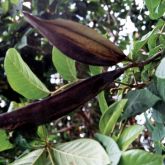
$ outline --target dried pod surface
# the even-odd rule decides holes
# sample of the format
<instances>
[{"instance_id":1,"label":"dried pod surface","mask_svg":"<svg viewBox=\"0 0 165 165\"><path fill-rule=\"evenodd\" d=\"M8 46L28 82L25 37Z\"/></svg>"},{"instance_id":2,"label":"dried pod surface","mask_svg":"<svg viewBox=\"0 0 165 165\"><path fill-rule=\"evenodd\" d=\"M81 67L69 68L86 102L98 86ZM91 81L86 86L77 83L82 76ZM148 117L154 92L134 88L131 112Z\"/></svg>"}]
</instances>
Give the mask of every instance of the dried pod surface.
<instances>
[{"instance_id":1,"label":"dried pod surface","mask_svg":"<svg viewBox=\"0 0 165 165\"><path fill-rule=\"evenodd\" d=\"M50 122L59 118L66 115L82 105L89 100L95 96L102 90L109 86L110 82L111 83L123 73L123 70L116 70L118 71L113 71L94 76L75 85L67 89L62 92L43 100L32 103L27 106L14 111L9 113L0 114L0 128L4 128L10 130L12 130L25 125L38 125Z\"/></svg>"},{"instance_id":2,"label":"dried pod surface","mask_svg":"<svg viewBox=\"0 0 165 165\"><path fill-rule=\"evenodd\" d=\"M44 36L55 46L60 49L63 53L76 60L87 64L96 65L109 66L114 65L121 61L125 59L126 57L122 51L110 41L103 37L94 30L88 27L72 21L68 20L61 19L49 20L45 20L32 15L26 12L24 12L25 19L33 26L40 31L40 33Z\"/></svg>"}]
</instances>

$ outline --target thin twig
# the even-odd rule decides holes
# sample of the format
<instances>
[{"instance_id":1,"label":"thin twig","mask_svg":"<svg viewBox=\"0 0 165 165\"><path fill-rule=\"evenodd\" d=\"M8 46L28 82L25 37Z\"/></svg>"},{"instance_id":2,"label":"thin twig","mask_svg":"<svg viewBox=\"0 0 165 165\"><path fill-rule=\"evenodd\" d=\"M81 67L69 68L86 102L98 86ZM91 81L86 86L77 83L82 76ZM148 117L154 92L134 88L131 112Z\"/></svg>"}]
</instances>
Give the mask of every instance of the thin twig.
<instances>
[{"instance_id":1,"label":"thin twig","mask_svg":"<svg viewBox=\"0 0 165 165\"><path fill-rule=\"evenodd\" d=\"M142 68L146 65L152 62L162 56L163 51L161 51L157 53L153 56L144 61L136 62L134 62L130 64L123 68L121 69L125 71L126 70L130 68L137 67Z\"/></svg>"}]
</instances>

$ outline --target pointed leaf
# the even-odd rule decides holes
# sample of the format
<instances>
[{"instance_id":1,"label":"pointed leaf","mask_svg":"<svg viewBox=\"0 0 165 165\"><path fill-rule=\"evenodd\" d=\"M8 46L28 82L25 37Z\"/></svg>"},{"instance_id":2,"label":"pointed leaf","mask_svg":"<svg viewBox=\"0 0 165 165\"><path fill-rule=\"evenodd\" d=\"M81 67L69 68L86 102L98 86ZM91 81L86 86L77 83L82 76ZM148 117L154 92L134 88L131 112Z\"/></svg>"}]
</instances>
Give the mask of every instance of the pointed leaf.
<instances>
[{"instance_id":1,"label":"pointed leaf","mask_svg":"<svg viewBox=\"0 0 165 165\"><path fill-rule=\"evenodd\" d=\"M80 140L75 140L70 142L57 145L53 150L54 156L56 161L55 164L62 165L69 165L73 164L78 165L97 165L95 164L102 165L106 165L109 163L109 159L108 156L105 151L100 144L96 141L89 139L78 139Z\"/></svg>"},{"instance_id":2,"label":"pointed leaf","mask_svg":"<svg viewBox=\"0 0 165 165\"><path fill-rule=\"evenodd\" d=\"M163 165L163 156L155 154L141 150L128 150L130 151L123 152L121 160L119 163L119 165Z\"/></svg>"},{"instance_id":3,"label":"pointed leaf","mask_svg":"<svg viewBox=\"0 0 165 165\"><path fill-rule=\"evenodd\" d=\"M136 61L137 59L139 54L137 53L139 52L141 48L143 48L150 39L151 37L152 39L153 35L157 34L157 30L161 28L162 28L163 24L164 26L164 21L160 19L153 30L149 32L140 39L142 40L139 40L134 43L134 47L132 51L133 55L133 57Z\"/></svg>"},{"instance_id":4,"label":"pointed leaf","mask_svg":"<svg viewBox=\"0 0 165 165\"><path fill-rule=\"evenodd\" d=\"M108 154L110 161L110 165L118 165L119 159L120 161L121 153L121 152L116 142L111 138L107 136L100 134L96 134L95 136L98 141L103 145L106 150L106 151Z\"/></svg>"},{"instance_id":5,"label":"pointed leaf","mask_svg":"<svg viewBox=\"0 0 165 165\"><path fill-rule=\"evenodd\" d=\"M35 102L17 110L9 113L0 114L0 128L5 128L9 130L12 130L18 127L25 125L38 125L46 123L59 118L66 115L79 107L91 99L95 96L102 90L109 86L109 83L111 83L123 73L123 69L119 70L117 70L97 75L90 78L79 83L77 83L71 87L67 89L62 92L43 100Z\"/></svg>"},{"instance_id":6,"label":"pointed leaf","mask_svg":"<svg viewBox=\"0 0 165 165\"><path fill-rule=\"evenodd\" d=\"M17 160L10 164L11 165L39 165L47 163L45 159L43 158L46 158L42 155L45 153L45 149L39 149L34 151L33 151L28 154L25 156Z\"/></svg>"},{"instance_id":7,"label":"pointed leaf","mask_svg":"<svg viewBox=\"0 0 165 165\"><path fill-rule=\"evenodd\" d=\"M155 95L147 89L139 89L141 90L137 90L131 91L129 92L126 97L127 97L128 101L123 115L123 119L129 118L129 117L137 115L139 113L145 112L148 109L154 106L157 102L161 100L158 96Z\"/></svg>"},{"instance_id":8,"label":"pointed leaf","mask_svg":"<svg viewBox=\"0 0 165 165\"><path fill-rule=\"evenodd\" d=\"M98 97L98 101L101 112L103 113L108 109L108 105L106 99L105 100L105 95L104 91L103 91L99 93L97 99ZM93 74L91 75L96 75L102 73L102 68L97 66L89 66L90 72Z\"/></svg>"},{"instance_id":9,"label":"pointed leaf","mask_svg":"<svg viewBox=\"0 0 165 165\"><path fill-rule=\"evenodd\" d=\"M13 89L14 90L22 95L27 98L32 99L39 99L48 96L50 93L48 89L45 86L34 74L23 60L19 54L14 48L11 48L7 51L4 64L5 70L9 83Z\"/></svg>"},{"instance_id":10,"label":"pointed leaf","mask_svg":"<svg viewBox=\"0 0 165 165\"><path fill-rule=\"evenodd\" d=\"M115 128L116 123L121 115L121 114L123 111L125 104L126 106L127 101L128 100L124 99L122 100L121 100L112 104L108 109L102 116L100 120L99 125L100 130L103 134L108 135L113 132L114 126Z\"/></svg>"},{"instance_id":11,"label":"pointed leaf","mask_svg":"<svg viewBox=\"0 0 165 165\"><path fill-rule=\"evenodd\" d=\"M62 19L50 20L46 20L33 16L26 12L24 12L24 15L27 21L33 26L40 31L40 33L48 39L52 44L63 52L63 53L76 60L87 64L98 65L103 65L107 66L109 65L113 65L121 61L126 58L126 57L122 51L116 46L111 42L100 35L94 30L90 28L75 22L67 20Z\"/></svg>"},{"instance_id":12,"label":"pointed leaf","mask_svg":"<svg viewBox=\"0 0 165 165\"><path fill-rule=\"evenodd\" d=\"M150 13L149 14L150 18L153 19L157 19L161 17L165 12L165 1L163 0L154 0L156 1L150 0L145 0L146 5Z\"/></svg>"},{"instance_id":13,"label":"pointed leaf","mask_svg":"<svg viewBox=\"0 0 165 165\"><path fill-rule=\"evenodd\" d=\"M108 107L108 106L107 102L105 98L105 92L103 91L99 93L98 96L98 100L100 109L103 114L105 111L107 111Z\"/></svg>"},{"instance_id":14,"label":"pointed leaf","mask_svg":"<svg viewBox=\"0 0 165 165\"><path fill-rule=\"evenodd\" d=\"M0 152L13 148L13 146L10 142L8 137L5 131L5 130L0 129Z\"/></svg>"},{"instance_id":15,"label":"pointed leaf","mask_svg":"<svg viewBox=\"0 0 165 165\"><path fill-rule=\"evenodd\" d=\"M64 79L70 81L76 80L77 79L76 76L77 73L76 72L75 61L64 55L61 51L54 47L52 53L52 60L54 65L57 70L57 72L61 74L63 78Z\"/></svg>"},{"instance_id":16,"label":"pointed leaf","mask_svg":"<svg viewBox=\"0 0 165 165\"><path fill-rule=\"evenodd\" d=\"M132 125L134 126L129 126L129 127L124 129L124 130L120 136L118 140L118 144L121 150L124 151L129 147L129 146L139 135L143 131L144 127L139 125Z\"/></svg>"}]
</instances>

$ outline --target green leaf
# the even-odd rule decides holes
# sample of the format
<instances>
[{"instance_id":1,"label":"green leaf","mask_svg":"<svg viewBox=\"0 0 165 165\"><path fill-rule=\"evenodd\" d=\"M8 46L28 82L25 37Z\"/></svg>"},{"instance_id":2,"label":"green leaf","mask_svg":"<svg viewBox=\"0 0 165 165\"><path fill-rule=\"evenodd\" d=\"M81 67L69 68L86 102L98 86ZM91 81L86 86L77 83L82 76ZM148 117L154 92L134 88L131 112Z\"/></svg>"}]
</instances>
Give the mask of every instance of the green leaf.
<instances>
[{"instance_id":1,"label":"green leaf","mask_svg":"<svg viewBox=\"0 0 165 165\"><path fill-rule=\"evenodd\" d=\"M10 165L40 165L44 164L49 165L55 164L60 165L69 165L73 164L78 165L93 165L97 164L102 165L107 165L110 161L105 151L102 147L97 141L89 139L81 139L73 141L67 143L59 144L56 145L55 148L51 148L47 149L47 151L44 149L40 149L36 150L17 160Z\"/></svg>"},{"instance_id":2,"label":"green leaf","mask_svg":"<svg viewBox=\"0 0 165 165\"><path fill-rule=\"evenodd\" d=\"M150 49L149 54L149 56L152 56L159 52L163 49L163 44L161 44L152 49Z\"/></svg>"},{"instance_id":3,"label":"green leaf","mask_svg":"<svg viewBox=\"0 0 165 165\"><path fill-rule=\"evenodd\" d=\"M162 140L165 136L165 129L164 124L158 123L157 122L152 132L152 140L157 141L158 141Z\"/></svg>"},{"instance_id":4,"label":"green leaf","mask_svg":"<svg viewBox=\"0 0 165 165\"><path fill-rule=\"evenodd\" d=\"M98 96L98 101L101 112L103 113L108 109L108 105L107 102L105 98L105 92L103 91L99 93ZM93 77L93 75L96 75L102 73L102 67L94 66L89 66L90 71Z\"/></svg>"},{"instance_id":5,"label":"green leaf","mask_svg":"<svg viewBox=\"0 0 165 165\"><path fill-rule=\"evenodd\" d=\"M121 153L121 152L116 142L111 138L107 136L100 134L97 133L95 136L98 141L103 145L105 149L108 154L110 161L110 165L118 165L119 159L120 161Z\"/></svg>"},{"instance_id":6,"label":"green leaf","mask_svg":"<svg viewBox=\"0 0 165 165\"><path fill-rule=\"evenodd\" d=\"M153 109L152 112L152 116L154 120L158 123L164 123L164 121L165 117L164 119L165 115L163 118L162 115L158 110ZM163 107L163 109L164 109L164 108Z\"/></svg>"},{"instance_id":7,"label":"green leaf","mask_svg":"<svg viewBox=\"0 0 165 165\"><path fill-rule=\"evenodd\" d=\"M49 95L50 93L50 92L45 86L34 74L23 60L19 54L14 48L10 48L7 52L6 55L4 65L5 70L9 83L13 89L14 90L19 93L25 97L29 99L38 99L43 98Z\"/></svg>"},{"instance_id":8,"label":"green leaf","mask_svg":"<svg viewBox=\"0 0 165 165\"><path fill-rule=\"evenodd\" d=\"M9 139L5 131L5 130L0 129L0 152L13 148L13 146L9 141Z\"/></svg>"},{"instance_id":9,"label":"green leaf","mask_svg":"<svg viewBox=\"0 0 165 165\"><path fill-rule=\"evenodd\" d=\"M165 105L165 102L161 101L157 102L159 103L155 103L157 104L153 107L152 116L157 123L164 123L165 119L165 113L164 109Z\"/></svg>"},{"instance_id":10,"label":"green leaf","mask_svg":"<svg viewBox=\"0 0 165 165\"><path fill-rule=\"evenodd\" d=\"M95 164L102 165L106 165L110 162L108 156L105 151L100 144L96 141L89 139L78 139L80 140L75 140L70 142L56 145L56 146L53 150L53 152L55 160L55 164L60 165L69 165L73 164L78 165L97 165Z\"/></svg>"},{"instance_id":11,"label":"green leaf","mask_svg":"<svg viewBox=\"0 0 165 165\"><path fill-rule=\"evenodd\" d=\"M99 123L99 127L101 132L102 133L106 135L108 135L112 132L113 132L115 126L117 121L118 121L119 117L120 117L125 105L126 105L127 100L125 99L123 99L119 101L112 104L102 116Z\"/></svg>"},{"instance_id":12,"label":"green leaf","mask_svg":"<svg viewBox=\"0 0 165 165\"><path fill-rule=\"evenodd\" d=\"M106 99L105 100L105 95L104 91L103 91L99 93L98 96L98 100L100 109L103 114L108 108L108 105Z\"/></svg>"},{"instance_id":13,"label":"green leaf","mask_svg":"<svg viewBox=\"0 0 165 165\"><path fill-rule=\"evenodd\" d=\"M146 152L142 150L128 150L130 151L123 152L121 160L119 163L119 165L163 165L163 156L155 154L148 152Z\"/></svg>"},{"instance_id":14,"label":"green leaf","mask_svg":"<svg viewBox=\"0 0 165 165\"><path fill-rule=\"evenodd\" d=\"M156 84L159 96L161 97L164 102L165 102L165 79L161 79L159 78L158 77L157 82Z\"/></svg>"},{"instance_id":15,"label":"green leaf","mask_svg":"<svg viewBox=\"0 0 165 165\"><path fill-rule=\"evenodd\" d=\"M134 61L135 60L137 60L139 55L139 53L137 53L141 50L140 49L144 47L148 41L150 42L152 41L149 41L151 37L152 39L153 35L155 35L158 29L159 29L164 25L164 21L160 19L153 30L149 32L140 39L142 40L135 41L134 46L132 52Z\"/></svg>"},{"instance_id":16,"label":"green leaf","mask_svg":"<svg viewBox=\"0 0 165 165\"><path fill-rule=\"evenodd\" d=\"M157 78L155 82L156 84L156 88L160 97L164 100L162 101L165 101L165 68L164 70L165 62L165 58L163 58L160 63L156 70L155 74Z\"/></svg>"},{"instance_id":17,"label":"green leaf","mask_svg":"<svg viewBox=\"0 0 165 165\"><path fill-rule=\"evenodd\" d=\"M129 146L139 135L143 131L144 127L139 125L132 125L134 126L129 126L129 127L124 129L124 130L120 136L117 142L119 146L122 151L125 151Z\"/></svg>"},{"instance_id":18,"label":"green leaf","mask_svg":"<svg viewBox=\"0 0 165 165\"><path fill-rule=\"evenodd\" d=\"M164 45L163 46L164 49L165 47L165 34L160 34L159 39L160 44Z\"/></svg>"},{"instance_id":19,"label":"green leaf","mask_svg":"<svg viewBox=\"0 0 165 165\"><path fill-rule=\"evenodd\" d=\"M157 102L161 100L158 96L155 95L147 89L139 89L141 90L137 90L131 91L129 92L126 97L128 100L123 116L123 119L127 119L129 117L134 116L139 113L141 113L154 106Z\"/></svg>"},{"instance_id":20,"label":"green leaf","mask_svg":"<svg viewBox=\"0 0 165 165\"><path fill-rule=\"evenodd\" d=\"M19 0L10 0L11 3L16 5L17 3L18 5Z\"/></svg>"},{"instance_id":21,"label":"green leaf","mask_svg":"<svg viewBox=\"0 0 165 165\"><path fill-rule=\"evenodd\" d=\"M9 165L38 165L45 164L49 165L48 161L45 159L47 157L43 155L46 155L45 149L39 149L34 151L33 151L19 159L18 159Z\"/></svg>"},{"instance_id":22,"label":"green leaf","mask_svg":"<svg viewBox=\"0 0 165 165\"><path fill-rule=\"evenodd\" d=\"M135 42L134 45L132 53L134 58L132 58L136 60L138 57L137 58L138 54L138 53L142 47L146 44L148 40L154 32L153 30L149 32L141 38L141 40Z\"/></svg>"},{"instance_id":23,"label":"green leaf","mask_svg":"<svg viewBox=\"0 0 165 165\"><path fill-rule=\"evenodd\" d=\"M102 73L102 69L104 68L98 66L94 66L90 65L89 68L92 76Z\"/></svg>"},{"instance_id":24,"label":"green leaf","mask_svg":"<svg viewBox=\"0 0 165 165\"><path fill-rule=\"evenodd\" d=\"M149 14L150 18L153 19L158 19L159 18L164 14L165 10L165 1L163 0L153 0L155 1L151 0L145 0L146 5L150 13Z\"/></svg>"},{"instance_id":25,"label":"green leaf","mask_svg":"<svg viewBox=\"0 0 165 165\"><path fill-rule=\"evenodd\" d=\"M157 78L164 80L163 79L165 80L165 67L164 69L165 63L165 58L163 58L160 63L156 70L155 74Z\"/></svg>"},{"instance_id":26,"label":"green leaf","mask_svg":"<svg viewBox=\"0 0 165 165\"><path fill-rule=\"evenodd\" d=\"M151 36L148 40L148 47L150 51L155 48L157 44L157 40L159 36L159 35L160 34L156 33L152 35Z\"/></svg>"},{"instance_id":27,"label":"green leaf","mask_svg":"<svg viewBox=\"0 0 165 165\"><path fill-rule=\"evenodd\" d=\"M5 0L1 2L1 6L4 13L5 14L8 12L9 8L9 0Z\"/></svg>"},{"instance_id":28,"label":"green leaf","mask_svg":"<svg viewBox=\"0 0 165 165\"><path fill-rule=\"evenodd\" d=\"M46 138L47 140L48 134L46 127L43 125L42 125L38 127L37 131L37 135L44 141Z\"/></svg>"},{"instance_id":29,"label":"green leaf","mask_svg":"<svg viewBox=\"0 0 165 165\"><path fill-rule=\"evenodd\" d=\"M57 70L57 72L61 74L63 78L64 79L69 81L73 81L77 79L76 76L77 74L75 65L75 61L70 58L66 56L58 49L54 47L52 53L52 57L53 63L55 67Z\"/></svg>"}]
</instances>

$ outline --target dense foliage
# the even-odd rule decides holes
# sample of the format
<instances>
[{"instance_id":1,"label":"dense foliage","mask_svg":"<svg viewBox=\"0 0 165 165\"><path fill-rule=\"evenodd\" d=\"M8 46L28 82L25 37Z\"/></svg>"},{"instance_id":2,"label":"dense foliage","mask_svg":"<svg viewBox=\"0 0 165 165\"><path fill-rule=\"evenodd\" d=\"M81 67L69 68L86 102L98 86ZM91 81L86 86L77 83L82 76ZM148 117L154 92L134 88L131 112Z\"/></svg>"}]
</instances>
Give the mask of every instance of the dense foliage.
<instances>
[{"instance_id":1,"label":"dense foliage","mask_svg":"<svg viewBox=\"0 0 165 165\"><path fill-rule=\"evenodd\" d=\"M165 105L165 61L164 57L165 47L165 0L154 0L137 1L127 0L123 1L117 0L48 0L25 1L19 0L1 0L0 9L1 24L0 29L0 112L0 159L0 164L4 165L12 162L16 165L20 164L47 164L68 165L72 164L79 165L83 164L90 165L98 164L103 165L123 165L139 164L162 165L165 151L164 143L165 131L164 123L165 115L164 109ZM61 17L65 20L56 20ZM54 19L54 23L48 21ZM115 46L109 40L113 42Z\"/></svg>"}]
</instances>

